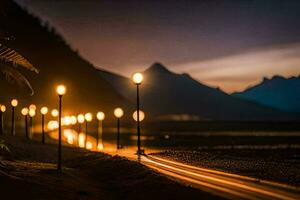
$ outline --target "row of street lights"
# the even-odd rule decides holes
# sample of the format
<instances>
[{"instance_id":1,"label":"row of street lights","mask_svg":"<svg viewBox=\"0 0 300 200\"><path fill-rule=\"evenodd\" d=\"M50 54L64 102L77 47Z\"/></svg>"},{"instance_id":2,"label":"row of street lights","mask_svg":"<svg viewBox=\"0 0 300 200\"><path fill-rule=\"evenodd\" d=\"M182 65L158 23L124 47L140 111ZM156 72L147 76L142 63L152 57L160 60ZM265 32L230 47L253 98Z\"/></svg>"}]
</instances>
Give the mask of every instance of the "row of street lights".
<instances>
[{"instance_id":1,"label":"row of street lights","mask_svg":"<svg viewBox=\"0 0 300 200\"><path fill-rule=\"evenodd\" d=\"M57 169L60 173L62 166L62 97L66 94L67 88L63 85L58 85L56 89L59 99L58 106L58 110L54 109L50 112L54 118L58 116L58 154ZM136 106L137 110L134 112L133 117L137 123L137 137L138 135L137 144L137 154L140 155L144 153L141 149L140 134L140 123L145 117L144 112L140 111L139 88L143 80L143 75L140 73L135 73L132 77L132 79L137 88L136 93ZM33 103L29 108L24 108L20 111L25 118L25 129L26 137L29 138L28 129L27 118L28 114L30 118L30 133L32 133L32 119L36 114L36 107ZM85 127L85 148L87 144L88 122L92 121L93 118L91 113L86 113L85 115L81 114L77 115L77 120L79 124L79 133L81 130L81 124L86 122ZM124 115L124 111L120 108L117 108L114 110L114 114L117 119L117 149L121 148L120 147L120 118ZM14 99L11 101L12 109L12 121L11 134L15 136L15 108L18 104L18 100ZM97 146L98 148L99 133L103 134L102 133L102 122L106 115L102 112L98 112L96 116L99 122L98 126L97 135ZM45 133L44 126L45 116L48 112L48 107L42 107L40 111L42 115L42 143L45 143ZM0 107L0 133L3 133L3 112L5 112L6 108L3 104Z\"/></svg>"}]
</instances>

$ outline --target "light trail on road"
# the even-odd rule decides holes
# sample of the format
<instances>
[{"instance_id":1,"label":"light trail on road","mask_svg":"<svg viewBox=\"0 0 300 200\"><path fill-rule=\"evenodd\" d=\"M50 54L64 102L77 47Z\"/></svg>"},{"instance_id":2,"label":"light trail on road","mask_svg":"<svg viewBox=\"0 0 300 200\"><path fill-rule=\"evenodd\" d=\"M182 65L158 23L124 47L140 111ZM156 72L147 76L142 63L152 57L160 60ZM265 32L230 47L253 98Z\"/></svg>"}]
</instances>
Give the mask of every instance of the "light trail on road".
<instances>
[{"instance_id":1,"label":"light trail on road","mask_svg":"<svg viewBox=\"0 0 300 200\"><path fill-rule=\"evenodd\" d=\"M300 192L299 188L273 182L260 180L253 178L223 172L215 170L208 169L192 166L177 162L172 161L158 157L154 156L141 156L141 163L157 171L170 177L171 178L189 185L196 188L222 196L226 198L230 198L255 199L280 199L291 200L300 199Z\"/></svg>"},{"instance_id":2,"label":"light trail on road","mask_svg":"<svg viewBox=\"0 0 300 200\"><path fill-rule=\"evenodd\" d=\"M126 157L131 160L138 161L142 164L158 172L167 176L172 179L185 184L204 191L230 199L249 199L253 200L262 199L273 199L296 200L300 199L300 188L287 185L270 181L262 180L255 178L234 174L206 168L197 167L151 155L144 155L139 158L135 153L136 149L132 147L118 150L111 149L110 151L104 151L107 153ZM151 149L150 152L156 152L160 150Z\"/></svg>"}]
</instances>

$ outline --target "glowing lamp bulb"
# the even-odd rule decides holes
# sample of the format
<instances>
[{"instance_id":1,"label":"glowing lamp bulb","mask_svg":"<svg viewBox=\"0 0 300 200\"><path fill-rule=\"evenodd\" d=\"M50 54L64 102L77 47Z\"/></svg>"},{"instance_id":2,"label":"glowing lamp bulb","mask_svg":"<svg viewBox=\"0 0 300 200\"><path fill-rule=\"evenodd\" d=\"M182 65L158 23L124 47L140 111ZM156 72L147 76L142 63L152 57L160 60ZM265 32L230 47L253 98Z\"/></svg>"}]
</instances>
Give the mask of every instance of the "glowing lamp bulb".
<instances>
[{"instance_id":1,"label":"glowing lamp bulb","mask_svg":"<svg viewBox=\"0 0 300 200\"><path fill-rule=\"evenodd\" d=\"M67 126L71 124L71 120L70 116L64 116L66 117L62 118L62 124Z\"/></svg>"},{"instance_id":2,"label":"glowing lamp bulb","mask_svg":"<svg viewBox=\"0 0 300 200\"><path fill-rule=\"evenodd\" d=\"M71 124L74 125L77 123L77 119L76 116L72 115L70 118L71 120Z\"/></svg>"},{"instance_id":3,"label":"glowing lamp bulb","mask_svg":"<svg viewBox=\"0 0 300 200\"><path fill-rule=\"evenodd\" d=\"M78 123L82 124L83 122L84 124L85 118L83 114L79 114L77 117L77 119Z\"/></svg>"},{"instance_id":4,"label":"glowing lamp bulb","mask_svg":"<svg viewBox=\"0 0 300 200\"><path fill-rule=\"evenodd\" d=\"M6 106L5 105L1 105L0 108L1 112L5 112L6 110Z\"/></svg>"},{"instance_id":5,"label":"glowing lamp bulb","mask_svg":"<svg viewBox=\"0 0 300 200\"><path fill-rule=\"evenodd\" d=\"M51 114L53 117L57 117L59 114L58 110L57 109L53 109L51 112Z\"/></svg>"},{"instance_id":6,"label":"glowing lamp bulb","mask_svg":"<svg viewBox=\"0 0 300 200\"><path fill-rule=\"evenodd\" d=\"M46 107L42 107L40 111L42 115L44 115L48 113L48 108Z\"/></svg>"},{"instance_id":7,"label":"glowing lamp bulb","mask_svg":"<svg viewBox=\"0 0 300 200\"><path fill-rule=\"evenodd\" d=\"M37 112L33 109L29 109L29 115L30 117L34 117L36 113Z\"/></svg>"},{"instance_id":8,"label":"glowing lamp bulb","mask_svg":"<svg viewBox=\"0 0 300 200\"><path fill-rule=\"evenodd\" d=\"M14 108L15 107L18 105L18 100L16 99L12 99L11 104Z\"/></svg>"},{"instance_id":9,"label":"glowing lamp bulb","mask_svg":"<svg viewBox=\"0 0 300 200\"><path fill-rule=\"evenodd\" d=\"M64 85L61 85L57 86L56 90L58 95L64 95L66 92L66 87Z\"/></svg>"},{"instance_id":10,"label":"glowing lamp bulb","mask_svg":"<svg viewBox=\"0 0 300 200\"><path fill-rule=\"evenodd\" d=\"M143 80L143 75L140 73L135 73L132 77L133 82L136 84L141 84Z\"/></svg>"},{"instance_id":11,"label":"glowing lamp bulb","mask_svg":"<svg viewBox=\"0 0 300 200\"><path fill-rule=\"evenodd\" d=\"M139 117L139 121L143 121L145 117L145 115L143 111L139 110ZM138 121L137 117L137 113L138 113L136 110L133 114L133 119L136 121Z\"/></svg>"},{"instance_id":12,"label":"glowing lamp bulb","mask_svg":"<svg viewBox=\"0 0 300 200\"><path fill-rule=\"evenodd\" d=\"M106 115L102 112L98 112L97 115L97 119L100 121L104 120L105 116Z\"/></svg>"},{"instance_id":13,"label":"glowing lamp bulb","mask_svg":"<svg viewBox=\"0 0 300 200\"><path fill-rule=\"evenodd\" d=\"M31 109L36 110L36 105L35 104L31 104L29 107L29 109Z\"/></svg>"},{"instance_id":14,"label":"glowing lamp bulb","mask_svg":"<svg viewBox=\"0 0 300 200\"><path fill-rule=\"evenodd\" d=\"M124 115L124 110L123 112L122 108L116 108L114 111L114 113L115 117L120 118Z\"/></svg>"},{"instance_id":15,"label":"glowing lamp bulb","mask_svg":"<svg viewBox=\"0 0 300 200\"><path fill-rule=\"evenodd\" d=\"M28 115L29 111L29 109L28 108L24 108L21 110L21 114L25 116Z\"/></svg>"},{"instance_id":16,"label":"glowing lamp bulb","mask_svg":"<svg viewBox=\"0 0 300 200\"><path fill-rule=\"evenodd\" d=\"M92 114L90 113L86 113L85 116L84 116L86 121L88 122L92 121Z\"/></svg>"}]
</instances>

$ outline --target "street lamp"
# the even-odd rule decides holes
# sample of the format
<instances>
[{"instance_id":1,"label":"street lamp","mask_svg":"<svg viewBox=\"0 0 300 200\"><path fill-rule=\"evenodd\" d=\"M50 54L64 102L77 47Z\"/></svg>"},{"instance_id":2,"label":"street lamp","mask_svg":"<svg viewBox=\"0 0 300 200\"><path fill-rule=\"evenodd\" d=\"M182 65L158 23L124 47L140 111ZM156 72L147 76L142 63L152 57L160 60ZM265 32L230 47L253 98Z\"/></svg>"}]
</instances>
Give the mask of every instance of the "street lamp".
<instances>
[{"instance_id":1,"label":"street lamp","mask_svg":"<svg viewBox=\"0 0 300 200\"><path fill-rule=\"evenodd\" d=\"M29 109L36 110L36 108L37 108L35 104L31 104L30 106L29 104Z\"/></svg>"},{"instance_id":2,"label":"street lamp","mask_svg":"<svg viewBox=\"0 0 300 200\"><path fill-rule=\"evenodd\" d=\"M15 113L14 115L15 111L15 107L18 105L18 101L16 99L12 99L11 101L12 111L12 121L11 134L14 135L15 135Z\"/></svg>"},{"instance_id":3,"label":"street lamp","mask_svg":"<svg viewBox=\"0 0 300 200\"><path fill-rule=\"evenodd\" d=\"M52 117L58 117L59 113L57 109L53 109L51 112Z\"/></svg>"},{"instance_id":4,"label":"street lamp","mask_svg":"<svg viewBox=\"0 0 300 200\"><path fill-rule=\"evenodd\" d=\"M103 149L102 138L103 129L102 124L103 119L104 121L105 115L103 112L98 112L97 115L98 122L97 137L97 149L103 150L101 149ZM99 134L100 136L100 142L101 140L100 146L98 146L99 142Z\"/></svg>"},{"instance_id":5,"label":"street lamp","mask_svg":"<svg viewBox=\"0 0 300 200\"><path fill-rule=\"evenodd\" d=\"M36 114L36 110L34 109L29 109L30 124L30 136L32 136L33 132L33 118Z\"/></svg>"},{"instance_id":6,"label":"street lamp","mask_svg":"<svg viewBox=\"0 0 300 200\"><path fill-rule=\"evenodd\" d=\"M3 134L4 133L3 124L3 114L6 110L6 106L4 105L0 105L0 134Z\"/></svg>"},{"instance_id":7,"label":"street lamp","mask_svg":"<svg viewBox=\"0 0 300 200\"><path fill-rule=\"evenodd\" d=\"M124 114L124 110L123 112L122 108L118 108L120 107L116 108L114 111L114 114L117 119L117 149L121 148L120 147L119 143L120 135L120 119Z\"/></svg>"},{"instance_id":8,"label":"street lamp","mask_svg":"<svg viewBox=\"0 0 300 200\"><path fill-rule=\"evenodd\" d=\"M45 144L45 135L44 126L45 116L48 112L48 108L46 107L42 107L40 111L42 115L42 143Z\"/></svg>"},{"instance_id":9,"label":"street lamp","mask_svg":"<svg viewBox=\"0 0 300 200\"><path fill-rule=\"evenodd\" d=\"M78 133L82 132L81 131L81 125L84 123L85 119L84 115L83 114L79 114L77 117L78 127Z\"/></svg>"},{"instance_id":10,"label":"street lamp","mask_svg":"<svg viewBox=\"0 0 300 200\"><path fill-rule=\"evenodd\" d=\"M139 87L141 84L143 80L143 75L140 73L135 73L132 77L134 84L136 84L137 88L137 93L136 91L137 97L136 95L137 102L137 106L136 104L137 110L137 134L138 138L137 143L138 148L137 153L139 156L142 152L141 153L140 142L140 114L139 95Z\"/></svg>"},{"instance_id":11,"label":"street lamp","mask_svg":"<svg viewBox=\"0 0 300 200\"><path fill-rule=\"evenodd\" d=\"M71 125L75 125L77 122L77 117L73 115L70 117L71 123Z\"/></svg>"},{"instance_id":12,"label":"street lamp","mask_svg":"<svg viewBox=\"0 0 300 200\"><path fill-rule=\"evenodd\" d=\"M87 140L88 126L88 122L91 122L92 120L92 114L90 113L86 113L84 117L85 117L85 122L86 122L85 126L86 124L85 131L85 148L87 144Z\"/></svg>"},{"instance_id":13,"label":"street lamp","mask_svg":"<svg viewBox=\"0 0 300 200\"><path fill-rule=\"evenodd\" d=\"M139 110L139 120L140 122L144 120L145 118L145 113L141 110ZM138 120L137 115L138 115L137 111L135 111L132 116L135 121L137 121Z\"/></svg>"},{"instance_id":14,"label":"street lamp","mask_svg":"<svg viewBox=\"0 0 300 200\"><path fill-rule=\"evenodd\" d=\"M21 113L24 117L25 123L25 134L27 139L29 139L28 130L28 122L27 118L28 118L29 109L25 107L25 109L24 107L21 111Z\"/></svg>"},{"instance_id":15,"label":"street lamp","mask_svg":"<svg viewBox=\"0 0 300 200\"><path fill-rule=\"evenodd\" d=\"M58 87L57 85L56 91L58 95L59 99L59 118L58 123L59 121L58 138L58 158L57 169L60 173L61 171L61 166L62 154L61 150L62 146L62 140L61 125L61 121L62 105L62 97L66 92L66 87L63 85L59 85Z\"/></svg>"}]
</instances>

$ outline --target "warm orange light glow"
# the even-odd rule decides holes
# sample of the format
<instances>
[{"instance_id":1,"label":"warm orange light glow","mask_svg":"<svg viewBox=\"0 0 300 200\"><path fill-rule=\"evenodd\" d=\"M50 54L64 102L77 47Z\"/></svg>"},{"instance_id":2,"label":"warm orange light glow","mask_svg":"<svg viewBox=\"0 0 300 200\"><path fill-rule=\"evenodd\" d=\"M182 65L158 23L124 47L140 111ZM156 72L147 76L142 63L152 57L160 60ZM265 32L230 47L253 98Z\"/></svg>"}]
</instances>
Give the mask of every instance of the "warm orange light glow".
<instances>
[{"instance_id":1,"label":"warm orange light glow","mask_svg":"<svg viewBox=\"0 0 300 200\"><path fill-rule=\"evenodd\" d=\"M143 121L145 117L145 113L141 110L139 110L139 117L139 121ZM136 122L138 120L137 117L137 113L138 113L136 110L133 114L133 118Z\"/></svg>"},{"instance_id":2,"label":"warm orange light glow","mask_svg":"<svg viewBox=\"0 0 300 200\"><path fill-rule=\"evenodd\" d=\"M91 150L93 147L93 143L89 141L87 141L86 145L86 149L87 149Z\"/></svg>"},{"instance_id":3,"label":"warm orange light glow","mask_svg":"<svg viewBox=\"0 0 300 200\"><path fill-rule=\"evenodd\" d=\"M35 104L31 104L29 107L29 109L31 109L36 110L36 105Z\"/></svg>"},{"instance_id":4,"label":"warm orange light glow","mask_svg":"<svg viewBox=\"0 0 300 200\"><path fill-rule=\"evenodd\" d=\"M84 124L85 118L83 114L79 114L77 117L77 119L78 123L82 124L83 122Z\"/></svg>"},{"instance_id":5,"label":"warm orange light glow","mask_svg":"<svg viewBox=\"0 0 300 200\"><path fill-rule=\"evenodd\" d=\"M1 105L0 108L1 112L5 112L6 110L6 106L5 105Z\"/></svg>"},{"instance_id":6,"label":"warm orange light glow","mask_svg":"<svg viewBox=\"0 0 300 200\"><path fill-rule=\"evenodd\" d=\"M56 117L60 114L59 113L57 109L53 109L51 112L52 117Z\"/></svg>"},{"instance_id":7,"label":"warm orange light glow","mask_svg":"<svg viewBox=\"0 0 300 200\"><path fill-rule=\"evenodd\" d=\"M136 84L141 84L143 80L143 75L140 73L135 73L132 77L133 82Z\"/></svg>"},{"instance_id":8,"label":"warm orange light glow","mask_svg":"<svg viewBox=\"0 0 300 200\"><path fill-rule=\"evenodd\" d=\"M69 144L73 144L74 143L74 139L73 136L68 136L67 139L67 143Z\"/></svg>"},{"instance_id":9,"label":"warm orange light glow","mask_svg":"<svg viewBox=\"0 0 300 200\"><path fill-rule=\"evenodd\" d=\"M29 111L29 109L25 107L25 109L24 107L21 111L21 114L25 116L28 115Z\"/></svg>"},{"instance_id":10,"label":"warm orange light glow","mask_svg":"<svg viewBox=\"0 0 300 200\"><path fill-rule=\"evenodd\" d=\"M72 115L70 118L72 126L73 124L74 126L77 122L77 120L76 116Z\"/></svg>"},{"instance_id":11,"label":"warm orange light glow","mask_svg":"<svg viewBox=\"0 0 300 200\"><path fill-rule=\"evenodd\" d=\"M86 118L84 119L88 122L91 122L92 120L92 114L90 113L86 113L84 117Z\"/></svg>"},{"instance_id":12,"label":"warm orange light glow","mask_svg":"<svg viewBox=\"0 0 300 200\"><path fill-rule=\"evenodd\" d=\"M99 143L97 147L98 150L100 151L104 149L104 147L102 143Z\"/></svg>"},{"instance_id":13,"label":"warm orange light glow","mask_svg":"<svg viewBox=\"0 0 300 200\"><path fill-rule=\"evenodd\" d=\"M71 123L71 117L70 116L66 116L61 119L62 121L62 125L69 126Z\"/></svg>"},{"instance_id":14,"label":"warm orange light glow","mask_svg":"<svg viewBox=\"0 0 300 200\"><path fill-rule=\"evenodd\" d=\"M122 108L116 108L114 111L114 113L115 117L120 118L124 115L124 110L123 112Z\"/></svg>"},{"instance_id":15,"label":"warm orange light glow","mask_svg":"<svg viewBox=\"0 0 300 200\"><path fill-rule=\"evenodd\" d=\"M29 109L29 115L30 117L34 117L36 115L36 111L33 109Z\"/></svg>"},{"instance_id":16,"label":"warm orange light glow","mask_svg":"<svg viewBox=\"0 0 300 200\"><path fill-rule=\"evenodd\" d=\"M12 99L11 101L11 105L14 107L16 107L18 104L18 100L16 99Z\"/></svg>"},{"instance_id":17,"label":"warm orange light glow","mask_svg":"<svg viewBox=\"0 0 300 200\"><path fill-rule=\"evenodd\" d=\"M56 90L58 95L64 95L66 92L66 87L64 85L61 85L57 86Z\"/></svg>"},{"instance_id":18,"label":"warm orange light glow","mask_svg":"<svg viewBox=\"0 0 300 200\"><path fill-rule=\"evenodd\" d=\"M84 148L85 146L85 134L84 133L80 133L79 136L78 141L79 147Z\"/></svg>"},{"instance_id":19,"label":"warm orange light glow","mask_svg":"<svg viewBox=\"0 0 300 200\"><path fill-rule=\"evenodd\" d=\"M42 115L43 114L44 115L48 113L48 108L46 107L42 107L40 111Z\"/></svg>"},{"instance_id":20,"label":"warm orange light glow","mask_svg":"<svg viewBox=\"0 0 300 200\"><path fill-rule=\"evenodd\" d=\"M75 140L74 135L74 134L71 129L68 129L64 130L64 137L65 137L68 144L73 144L74 142L74 138Z\"/></svg>"},{"instance_id":21,"label":"warm orange light glow","mask_svg":"<svg viewBox=\"0 0 300 200\"><path fill-rule=\"evenodd\" d=\"M97 119L100 121L104 120L105 116L106 115L102 112L98 112L97 115Z\"/></svg>"},{"instance_id":22,"label":"warm orange light glow","mask_svg":"<svg viewBox=\"0 0 300 200\"><path fill-rule=\"evenodd\" d=\"M49 130L53 130L58 128L59 124L58 125L58 121L53 120L48 122L48 126L47 126Z\"/></svg>"}]
</instances>

